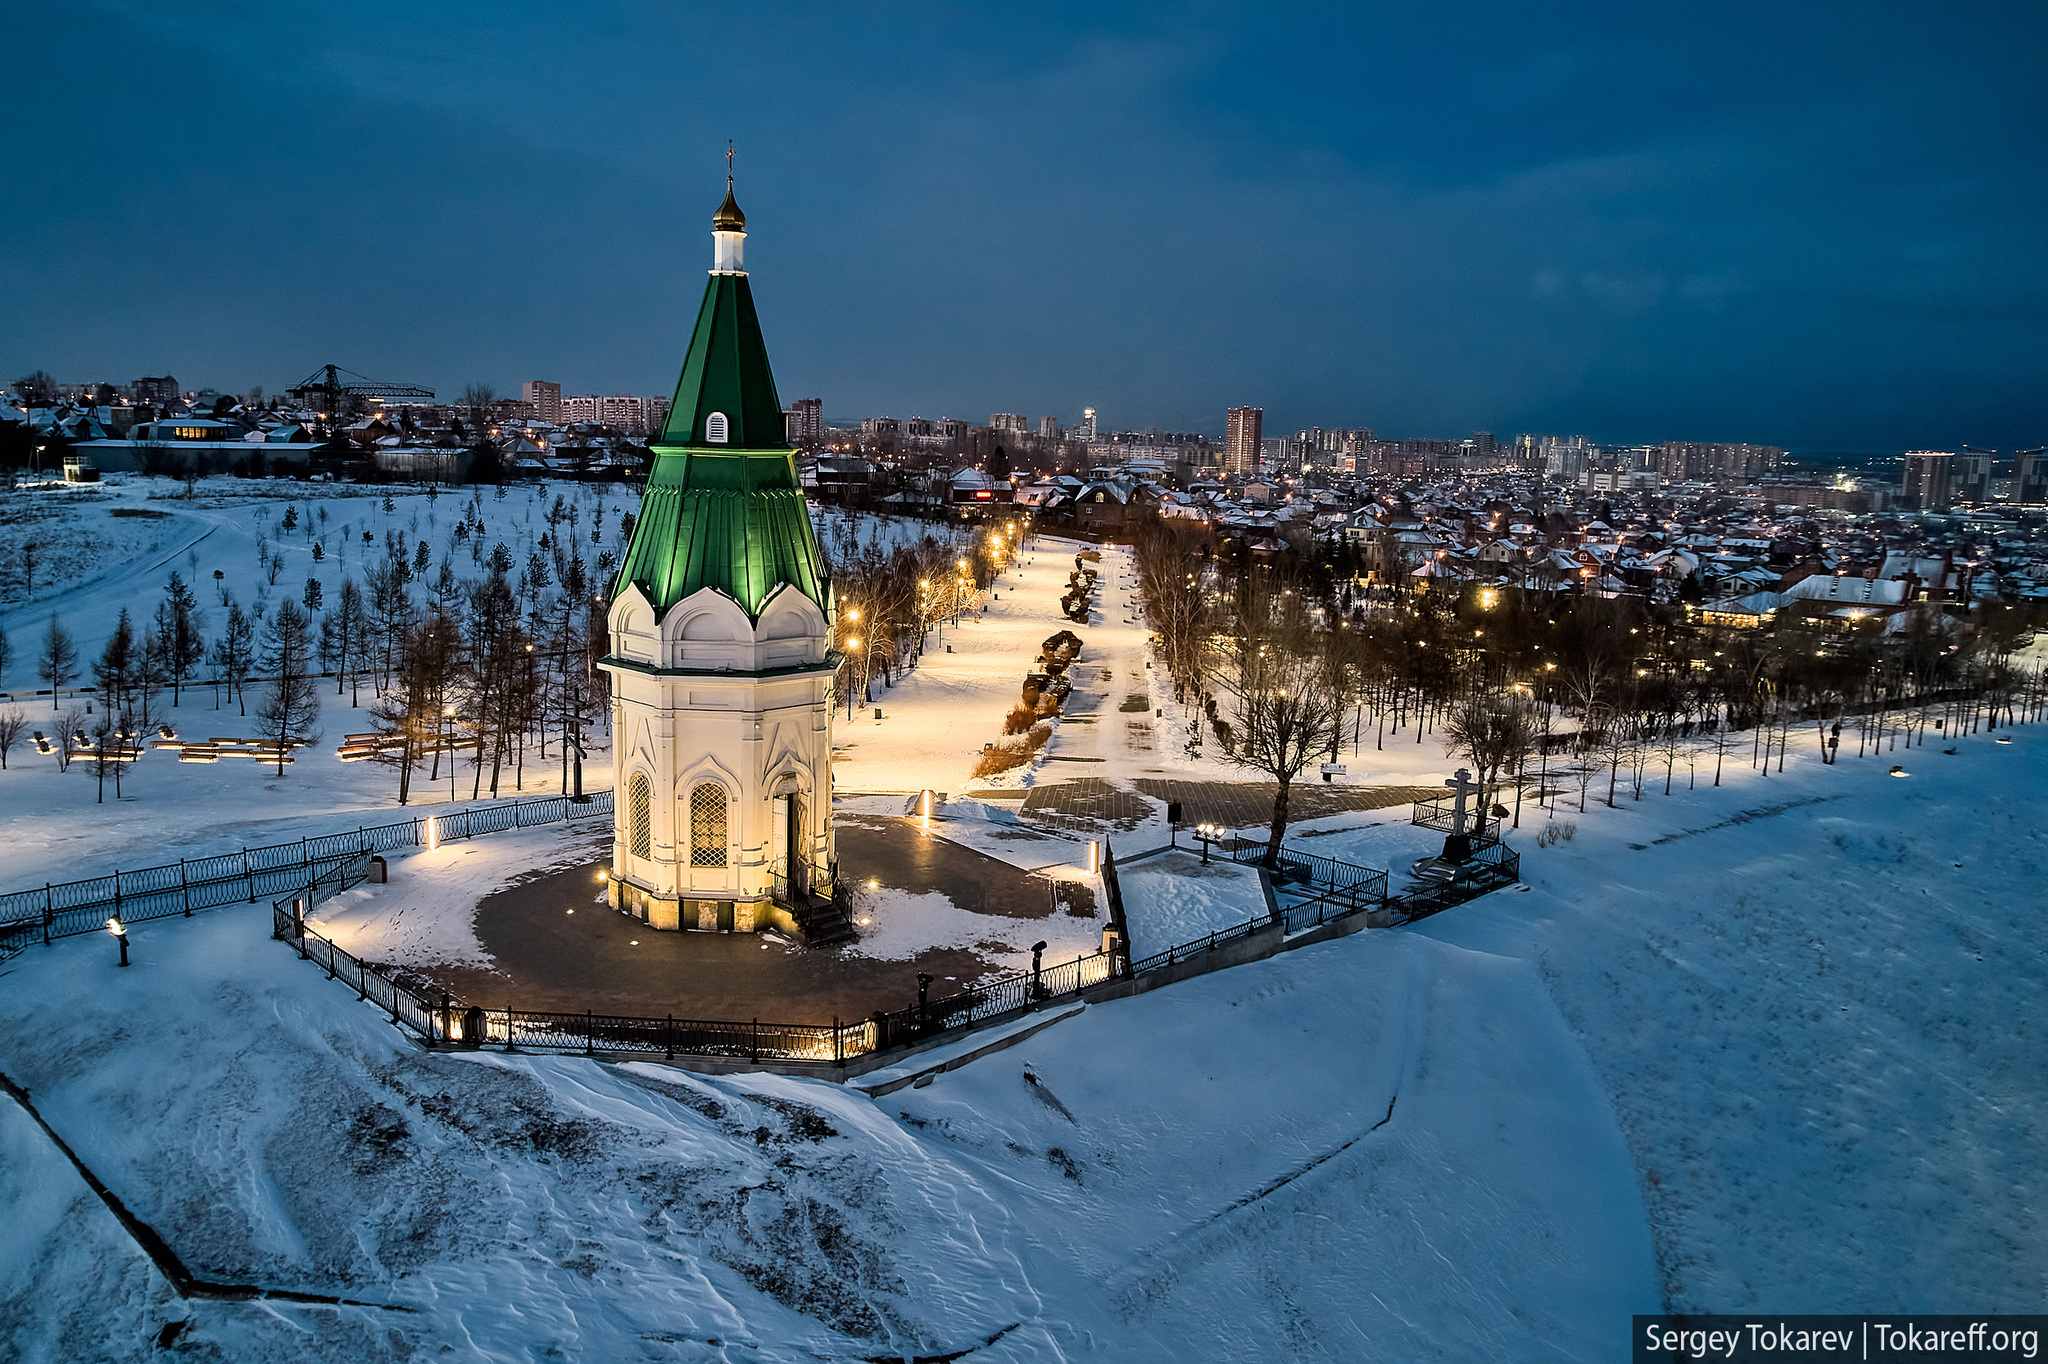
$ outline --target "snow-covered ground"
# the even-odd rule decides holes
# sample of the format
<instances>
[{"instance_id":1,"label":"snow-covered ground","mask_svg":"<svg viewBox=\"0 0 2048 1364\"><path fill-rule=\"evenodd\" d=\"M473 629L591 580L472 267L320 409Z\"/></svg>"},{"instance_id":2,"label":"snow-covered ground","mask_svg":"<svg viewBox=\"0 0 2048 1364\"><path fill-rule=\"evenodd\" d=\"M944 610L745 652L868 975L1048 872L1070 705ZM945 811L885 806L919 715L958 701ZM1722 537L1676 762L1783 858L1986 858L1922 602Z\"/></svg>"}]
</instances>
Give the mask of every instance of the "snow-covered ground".
<instances>
[{"instance_id":1,"label":"snow-covered ground","mask_svg":"<svg viewBox=\"0 0 2048 1364\"><path fill-rule=\"evenodd\" d=\"M0 1110L0 1193L12 1234L0 1256L0 1331L22 1359L144 1359L165 1322L187 1319L186 1345L240 1359L851 1358L974 1350L971 1360L1264 1358L1619 1359L1631 1311L2031 1311L2048 1261L2043 885L2046 735L2022 728L2008 747L1987 736L1824 768L1797 746L1783 776L1732 767L1724 787L1568 812L1577 836L1545 849L1521 839L1528 892L1503 891L1403 930L1371 931L1085 1011L1010 1049L881 1099L827 1083L755 1075L715 1078L565 1057L427 1055L269 938L262 914L239 908L135 929L135 968L118 974L104 940L71 940L15 959L0 993L0 1061L104 1179L202 1273L404 1304L417 1313L177 1302L18 1116Z\"/></svg>"},{"instance_id":2,"label":"snow-covered ground","mask_svg":"<svg viewBox=\"0 0 2048 1364\"><path fill-rule=\"evenodd\" d=\"M475 935L475 910L483 898L521 880L591 861L596 840L600 858L608 848L609 820L553 824L481 836L414 853L405 860L396 880L385 885L361 884L320 903L307 921L318 932L352 954L373 962L418 967L438 964L489 967L494 964Z\"/></svg>"},{"instance_id":3,"label":"snow-covered ground","mask_svg":"<svg viewBox=\"0 0 2048 1364\"><path fill-rule=\"evenodd\" d=\"M1118 865L1118 877L1135 956L1141 957L1267 916L1269 912L1256 867L1213 857L1205 866L1199 852L1182 849Z\"/></svg>"},{"instance_id":4,"label":"snow-covered ground","mask_svg":"<svg viewBox=\"0 0 2048 1364\"><path fill-rule=\"evenodd\" d=\"M175 480L115 475L104 484L6 494L7 506L66 506L70 514L26 522L37 536L50 536L54 525L94 548L66 555L63 575L38 574L33 598L24 604L19 579L7 583L0 618L12 648L3 685L20 693L37 687L36 658L51 614L57 615L77 644L82 685L124 606L139 632L148 626L170 572L179 571L197 594L209 636L220 627L222 588L247 606L303 595L307 577L319 577L329 607L346 575L361 585L367 552L381 557L387 529L432 546L436 576L444 559L465 576L480 574L469 542L451 546L452 529L470 503L471 489L438 492L289 480L206 479L189 501ZM74 763L67 773L24 741L0 776L0 889L77 879L353 827L395 822L471 794L474 769L461 766L456 782L415 780L411 807L396 807L396 773L372 762L341 763L335 750L343 734L371 729L372 687L338 692L330 679L321 690L320 737L284 771L236 757L209 765L180 763L172 752L149 751L123 775L121 800L108 779L103 803L88 764ZM502 540L521 564L547 529L545 514L557 494L577 506L583 556L595 557L588 532L601 521L605 548L619 548L619 513L634 506L611 488L563 483L481 494L485 550ZM164 716L184 738L258 737L240 706L203 687L188 690L174 709L166 692ZM522 774L501 779L500 796L548 794L563 787L558 750L551 741L545 761L530 747ZM588 790L610 786L608 738L600 725L592 731L583 782ZM57 734L51 700L22 697L0 707L23 710L30 728ZM259 565L259 553L283 559L274 586ZM281 530L287 506L314 532ZM0 555L10 535L24 531L0 527ZM115 508L150 514L116 518Z\"/></svg>"}]
</instances>

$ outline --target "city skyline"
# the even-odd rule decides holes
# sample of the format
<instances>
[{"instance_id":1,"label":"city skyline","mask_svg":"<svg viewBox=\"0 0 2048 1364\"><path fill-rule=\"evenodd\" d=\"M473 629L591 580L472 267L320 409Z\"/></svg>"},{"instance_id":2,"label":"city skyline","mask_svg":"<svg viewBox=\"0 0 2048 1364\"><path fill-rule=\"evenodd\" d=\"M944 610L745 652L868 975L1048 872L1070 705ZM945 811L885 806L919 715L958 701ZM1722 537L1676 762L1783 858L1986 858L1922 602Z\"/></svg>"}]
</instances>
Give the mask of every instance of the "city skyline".
<instances>
[{"instance_id":1,"label":"city skyline","mask_svg":"<svg viewBox=\"0 0 2048 1364\"><path fill-rule=\"evenodd\" d=\"M9 276L0 363L78 380L171 372L194 384L277 390L327 360L442 392L548 373L569 392L660 394L667 383L642 357L680 341L702 266L694 230L735 138L744 197L761 219L749 259L784 381L841 415L1030 411L1071 423L1086 402L1126 429L1218 431L1225 406L1259 405L1271 430L1360 425L1394 435L1587 430L1606 442L1743 439L1811 451L2036 446L2048 421L2040 218L2042 84L2020 65L2042 36L2040 15L2006 9L1733 12L1712 24L1584 6L1540 20L1481 5L1438 16L1050 11L1007 25L922 10L855 25L822 8L729 19L714 36L683 18L597 13L572 27L516 7L482 39L470 16L358 4L341 16L92 10L101 76L77 83L54 64L25 63L4 104L28 141L67 148L10 177L26 212L0 225ZM30 13L15 36L22 49L78 42L76 24ZM774 102L746 95L794 63L819 77ZM559 97L534 104L511 73L541 73Z\"/></svg>"}]
</instances>

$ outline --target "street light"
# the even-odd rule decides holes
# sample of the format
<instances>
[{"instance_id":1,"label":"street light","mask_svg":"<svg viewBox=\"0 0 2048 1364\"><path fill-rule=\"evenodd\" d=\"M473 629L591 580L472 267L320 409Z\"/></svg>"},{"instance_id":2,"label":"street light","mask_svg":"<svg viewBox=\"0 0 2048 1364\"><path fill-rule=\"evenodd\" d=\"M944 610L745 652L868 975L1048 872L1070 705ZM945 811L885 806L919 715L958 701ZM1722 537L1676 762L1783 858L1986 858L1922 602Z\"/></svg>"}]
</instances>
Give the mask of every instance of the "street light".
<instances>
[{"instance_id":1,"label":"street light","mask_svg":"<svg viewBox=\"0 0 2048 1364\"><path fill-rule=\"evenodd\" d=\"M1201 823L1196 826L1197 836L1203 846L1202 865L1209 865L1211 843L1219 840L1223 831L1220 826L1212 823Z\"/></svg>"}]
</instances>

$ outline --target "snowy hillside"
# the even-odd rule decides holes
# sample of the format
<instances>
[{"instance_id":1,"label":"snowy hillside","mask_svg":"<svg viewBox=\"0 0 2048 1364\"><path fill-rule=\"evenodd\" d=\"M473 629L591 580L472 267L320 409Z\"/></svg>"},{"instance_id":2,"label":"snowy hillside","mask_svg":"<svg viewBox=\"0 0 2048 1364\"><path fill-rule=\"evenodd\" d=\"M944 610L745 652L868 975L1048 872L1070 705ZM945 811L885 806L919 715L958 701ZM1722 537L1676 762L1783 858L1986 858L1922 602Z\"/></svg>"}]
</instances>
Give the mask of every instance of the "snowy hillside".
<instances>
[{"instance_id":1,"label":"snowy hillside","mask_svg":"<svg viewBox=\"0 0 2048 1364\"><path fill-rule=\"evenodd\" d=\"M168 1321L199 1357L250 1359L861 1359L968 1352L967 1359L1622 1359L1632 1310L2025 1310L2040 1301L2044 1202L2042 883L2043 736L2023 728L2008 747L1987 736L1825 768L1796 751L1783 776L1731 769L1728 786L1589 809L1572 841L1523 851L1528 891L1498 893L1407 929L1369 932L1082 1012L1015 1047L891 1095L773 1076L706 1077L564 1057L427 1055L268 936L260 914L238 909L138 928L135 969L117 974L106 940L72 940L16 958L0 987L0 1061L103 1178L201 1273L406 1305L415 1311L177 1302L20 1115L0 1108L0 1194L17 1233L0 1253L0 1319L17 1358L143 1359Z\"/></svg>"}]
</instances>

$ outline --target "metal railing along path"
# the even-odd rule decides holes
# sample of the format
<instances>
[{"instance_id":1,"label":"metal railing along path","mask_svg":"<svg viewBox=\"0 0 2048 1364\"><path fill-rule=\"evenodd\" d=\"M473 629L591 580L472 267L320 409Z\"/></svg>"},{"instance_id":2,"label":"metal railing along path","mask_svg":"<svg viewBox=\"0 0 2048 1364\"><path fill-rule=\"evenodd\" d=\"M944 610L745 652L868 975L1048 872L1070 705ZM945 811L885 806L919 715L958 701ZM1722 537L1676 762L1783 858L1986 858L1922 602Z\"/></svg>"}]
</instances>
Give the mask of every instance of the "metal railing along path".
<instances>
[{"instance_id":1,"label":"metal railing along path","mask_svg":"<svg viewBox=\"0 0 2048 1364\"><path fill-rule=\"evenodd\" d=\"M432 1045L501 1046L517 1050L713 1058L840 1068L852 1059L967 1030L1118 979L1127 980L1172 968L1273 926L1276 918L1263 916L1134 960L1124 948L1093 951L1067 961L1002 976L955 993L861 1019L801 1024L493 1008L469 1004L427 980L411 980L359 959L307 927L286 899L274 908L274 934L391 1016L391 1021ZM1287 934L1368 909L1390 910L1394 923L1413 921L1514 881L1520 864L1511 850L1497 844L1484 846L1448 880L1407 894L1388 896L1385 872L1286 849L1284 859L1313 890L1309 871L1321 871L1323 890L1277 911Z\"/></svg>"},{"instance_id":2,"label":"metal railing along path","mask_svg":"<svg viewBox=\"0 0 2048 1364\"><path fill-rule=\"evenodd\" d=\"M359 856L425 847L511 829L613 814L612 791L589 792L583 801L563 795L509 801L441 815L423 815L401 822L323 835L104 876L0 894L0 954L27 944L101 930L110 916L131 923L182 915L233 903L252 903L299 891L340 865Z\"/></svg>"}]
</instances>

